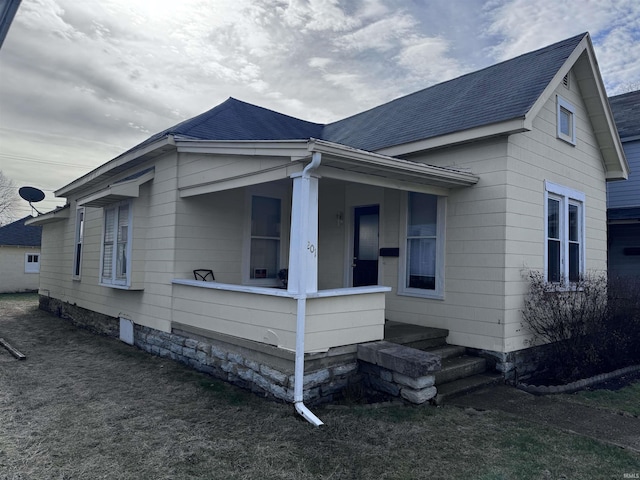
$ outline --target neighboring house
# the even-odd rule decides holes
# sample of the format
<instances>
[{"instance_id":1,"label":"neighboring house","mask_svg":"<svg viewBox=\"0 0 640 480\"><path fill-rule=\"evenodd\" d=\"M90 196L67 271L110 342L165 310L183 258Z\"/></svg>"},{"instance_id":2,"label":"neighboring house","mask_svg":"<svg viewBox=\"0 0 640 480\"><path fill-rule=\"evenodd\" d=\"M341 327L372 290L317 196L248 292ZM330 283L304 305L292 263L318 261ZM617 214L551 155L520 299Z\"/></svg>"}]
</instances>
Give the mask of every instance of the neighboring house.
<instances>
[{"instance_id":1,"label":"neighboring house","mask_svg":"<svg viewBox=\"0 0 640 480\"><path fill-rule=\"evenodd\" d=\"M33 219L28 216L0 228L0 293L31 291L39 290L40 250L42 231L42 226L25 226L25 220Z\"/></svg>"},{"instance_id":2,"label":"neighboring house","mask_svg":"<svg viewBox=\"0 0 640 480\"><path fill-rule=\"evenodd\" d=\"M609 247L609 273L618 276L633 276L640 277L640 90L608 98L631 172L627 181L621 182L612 182L607 185L607 192Z\"/></svg>"},{"instance_id":3,"label":"neighboring house","mask_svg":"<svg viewBox=\"0 0 640 480\"><path fill-rule=\"evenodd\" d=\"M304 396L313 400L332 391L334 378L313 366L345 362L340 372L353 372L355 344L383 339L385 320L449 330L448 342L493 355L503 373L511 370L516 353L523 352L529 338L522 325L521 313L529 269L544 271L550 282L570 281L585 271L607 269L606 182L627 177L628 169L588 33L582 34L542 49L425 89L329 125L310 123L231 98L216 107L160 133L55 192L71 205L66 211L43 215L29 223L44 225L41 305L82 323L119 322L121 337L157 354L188 359L188 363L279 398L291 399L293 350L308 362ZM215 282L194 280L194 269L212 269ZM288 269L288 288L280 290L279 270ZM301 388L299 369L295 369L295 389Z\"/></svg>"}]
</instances>

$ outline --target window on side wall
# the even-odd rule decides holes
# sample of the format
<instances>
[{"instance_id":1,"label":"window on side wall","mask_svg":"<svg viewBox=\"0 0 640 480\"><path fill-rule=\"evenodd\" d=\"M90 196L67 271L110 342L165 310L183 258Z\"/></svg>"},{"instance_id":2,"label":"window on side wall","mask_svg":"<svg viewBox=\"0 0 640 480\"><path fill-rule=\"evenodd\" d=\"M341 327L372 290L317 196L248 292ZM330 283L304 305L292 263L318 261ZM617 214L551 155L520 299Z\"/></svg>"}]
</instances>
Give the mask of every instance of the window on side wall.
<instances>
[{"instance_id":1,"label":"window on side wall","mask_svg":"<svg viewBox=\"0 0 640 480\"><path fill-rule=\"evenodd\" d=\"M25 256L25 273L39 273L40 269L40 253L26 253Z\"/></svg>"},{"instance_id":2,"label":"window on side wall","mask_svg":"<svg viewBox=\"0 0 640 480\"><path fill-rule=\"evenodd\" d=\"M557 283L568 283L577 281L585 270L584 220L585 216L584 206L585 200L585 194L550 182L545 182L545 236L546 240L545 251L545 265L547 281Z\"/></svg>"},{"instance_id":3,"label":"window on side wall","mask_svg":"<svg viewBox=\"0 0 640 480\"><path fill-rule=\"evenodd\" d=\"M102 241L101 270L101 283L107 285L113 285L126 286L130 285L131 246L130 242L131 222L132 213L129 202L124 202L116 205L104 208L104 221Z\"/></svg>"},{"instance_id":4,"label":"window on side wall","mask_svg":"<svg viewBox=\"0 0 640 480\"><path fill-rule=\"evenodd\" d=\"M78 208L76 214L75 237L74 262L73 272L73 276L75 279L79 279L81 275L82 255L82 251L84 231L85 213L85 208Z\"/></svg>"},{"instance_id":5,"label":"window on side wall","mask_svg":"<svg viewBox=\"0 0 640 480\"><path fill-rule=\"evenodd\" d=\"M429 194L409 192L406 197L406 206L403 208L406 228L401 257L399 294L421 296L431 298L443 298L444 292L444 238L445 198Z\"/></svg>"},{"instance_id":6,"label":"window on side wall","mask_svg":"<svg viewBox=\"0 0 640 480\"><path fill-rule=\"evenodd\" d=\"M251 230L249 278L252 283L262 283L266 284L277 281L277 274L279 270L281 245L281 198L253 195L251 199Z\"/></svg>"},{"instance_id":7,"label":"window on side wall","mask_svg":"<svg viewBox=\"0 0 640 480\"><path fill-rule=\"evenodd\" d=\"M575 111L575 107L565 99L557 95L557 134L558 138L571 144L576 145L576 132Z\"/></svg>"}]
</instances>

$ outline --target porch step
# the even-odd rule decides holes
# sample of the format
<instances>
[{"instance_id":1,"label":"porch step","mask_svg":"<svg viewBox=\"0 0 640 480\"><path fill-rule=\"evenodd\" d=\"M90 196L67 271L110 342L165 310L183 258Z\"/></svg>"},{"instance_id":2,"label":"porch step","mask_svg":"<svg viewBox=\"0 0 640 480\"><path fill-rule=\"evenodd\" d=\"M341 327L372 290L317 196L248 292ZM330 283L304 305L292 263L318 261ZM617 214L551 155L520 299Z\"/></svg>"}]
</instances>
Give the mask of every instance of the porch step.
<instances>
[{"instance_id":1,"label":"porch step","mask_svg":"<svg viewBox=\"0 0 640 480\"><path fill-rule=\"evenodd\" d=\"M436 405L441 405L446 402L455 397L463 395L486 386L498 384L502 380L502 376L497 373L481 373L469 377L463 378L441 385L437 387L437 394L433 401Z\"/></svg>"},{"instance_id":2,"label":"porch step","mask_svg":"<svg viewBox=\"0 0 640 480\"><path fill-rule=\"evenodd\" d=\"M426 350L443 346L446 346L446 338L449 332L445 329L432 328L397 322L387 321L385 324L384 339L390 342L422 350Z\"/></svg>"},{"instance_id":3,"label":"porch step","mask_svg":"<svg viewBox=\"0 0 640 480\"><path fill-rule=\"evenodd\" d=\"M459 357L442 359L442 368L435 376L435 381L436 387L441 388L438 386L477 374L486 372L486 360L481 358L468 356Z\"/></svg>"}]
</instances>

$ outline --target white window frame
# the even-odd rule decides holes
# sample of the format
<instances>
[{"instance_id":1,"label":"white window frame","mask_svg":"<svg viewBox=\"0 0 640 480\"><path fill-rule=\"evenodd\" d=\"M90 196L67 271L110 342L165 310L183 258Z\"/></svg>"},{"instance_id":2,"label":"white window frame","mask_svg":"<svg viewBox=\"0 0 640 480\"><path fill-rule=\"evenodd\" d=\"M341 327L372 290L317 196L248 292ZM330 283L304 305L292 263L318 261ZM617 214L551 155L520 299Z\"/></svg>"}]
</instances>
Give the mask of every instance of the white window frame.
<instances>
[{"instance_id":1,"label":"white window frame","mask_svg":"<svg viewBox=\"0 0 640 480\"><path fill-rule=\"evenodd\" d=\"M398 291L398 295L444 300L444 289L445 277L444 273L445 265L445 256L446 252L445 248L446 214L446 196L433 195L437 197L436 242L436 268L435 289L431 290L408 287L406 283L407 265L408 222L409 192L404 192L401 199L401 226L402 240L400 245Z\"/></svg>"},{"instance_id":2,"label":"white window frame","mask_svg":"<svg viewBox=\"0 0 640 480\"><path fill-rule=\"evenodd\" d=\"M78 207L76 211L75 237L73 259L74 257L73 268L73 272L72 276L74 280L80 280L81 276L82 268L83 244L84 236L84 231L86 224L86 213L84 207Z\"/></svg>"},{"instance_id":3,"label":"white window frame","mask_svg":"<svg viewBox=\"0 0 640 480\"><path fill-rule=\"evenodd\" d=\"M40 252L31 252L29 253L25 253L25 265L24 272L28 274L35 273L40 273Z\"/></svg>"},{"instance_id":4,"label":"white window frame","mask_svg":"<svg viewBox=\"0 0 640 480\"><path fill-rule=\"evenodd\" d=\"M576 116L575 114L576 110L573 104L572 104L558 94L557 96L557 116L557 137L562 140L575 146L576 144ZM569 128L570 130L569 134L564 133L561 128L561 117L563 112L567 112L569 116L570 122Z\"/></svg>"},{"instance_id":5,"label":"white window frame","mask_svg":"<svg viewBox=\"0 0 640 480\"><path fill-rule=\"evenodd\" d=\"M287 268L288 263L287 258L289 243L289 215L286 209L287 201L290 205L289 196L286 190L276 185L261 185L247 189L245 200L245 206L246 216L245 221L242 268L242 284L255 286L278 287L283 283L277 278L271 278L261 279L251 278L251 250L252 230L251 226L252 216L252 201L253 197L266 197L280 200L280 225L279 268Z\"/></svg>"},{"instance_id":6,"label":"white window frame","mask_svg":"<svg viewBox=\"0 0 640 480\"><path fill-rule=\"evenodd\" d=\"M569 278L569 205L579 205L578 213L580 223L578 231L580 248L579 259L579 266L578 271L580 275L584 274L586 270L586 233L585 222L586 218L585 193L547 181L545 181L544 202L544 273L545 279L549 280L548 262L549 258L548 245L548 201L550 198L560 201L559 233L560 241L560 282L567 285L570 283Z\"/></svg>"},{"instance_id":7,"label":"white window frame","mask_svg":"<svg viewBox=\"0 0 640 480\"><path fill-rule=\"evenodd\" d=\"M131 286L131 257L133 233L132 225L133 213L133 206L131 200L127 200L107 206L103 208L103 225L101 239L100 267L98 272L100 285L116 288L127 288ZM117 233L119 208L124 205L128 205L127 232L127 242L125 254L126 256L126 278L122 279L117 277ZM105 247L106 221L107 212L111 210L115 210L114 220L114 236L115 234L114 244L113 259L111 269L111 275L108 279L103 276L103 267Z\"/></svg>"}]
</instances>

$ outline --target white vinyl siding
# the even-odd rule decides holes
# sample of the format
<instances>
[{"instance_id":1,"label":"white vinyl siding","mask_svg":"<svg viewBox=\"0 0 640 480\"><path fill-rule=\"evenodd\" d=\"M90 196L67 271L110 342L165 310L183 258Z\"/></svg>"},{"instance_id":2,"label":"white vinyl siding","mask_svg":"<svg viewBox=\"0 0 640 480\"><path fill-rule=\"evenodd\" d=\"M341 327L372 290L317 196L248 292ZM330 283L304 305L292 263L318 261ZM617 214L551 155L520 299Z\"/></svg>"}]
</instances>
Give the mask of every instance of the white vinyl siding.
<instances>
[{"instance_id":1,"label":"white vinyl siding","mask_svg":"<svg viewBox=\"0 0 640 480\"><path fill-rule=\"evenodd\" d=\"M131 211L129 202L124 202L108 208L104 208L104 229L102 247L101 278L101 283L108 285L116 285L125 286L130 284L130 274L131 266L129 234L131 227Z\"/></svg>"}]
</instances>

